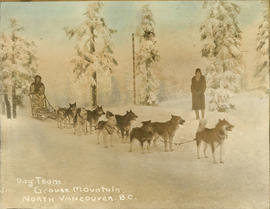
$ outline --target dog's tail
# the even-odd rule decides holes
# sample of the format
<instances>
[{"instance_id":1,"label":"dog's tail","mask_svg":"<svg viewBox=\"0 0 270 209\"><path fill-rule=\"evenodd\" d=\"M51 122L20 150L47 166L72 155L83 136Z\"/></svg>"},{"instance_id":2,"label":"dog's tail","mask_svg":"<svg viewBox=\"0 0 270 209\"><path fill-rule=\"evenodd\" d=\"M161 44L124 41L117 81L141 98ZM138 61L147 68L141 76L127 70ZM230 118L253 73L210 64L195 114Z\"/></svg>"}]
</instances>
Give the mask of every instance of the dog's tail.
<instances>
[{"instance_id":1,"label":"dog's tail","mask_svg":"<svg viewBox=\"0 0 270 209\"><path fill-rule=\"evenodd\" d=\"M197 132L203 131L206 127L207 121L205 119L201 119L199 122L199 123L198 127Z\"/></svg>"}]
</instances>

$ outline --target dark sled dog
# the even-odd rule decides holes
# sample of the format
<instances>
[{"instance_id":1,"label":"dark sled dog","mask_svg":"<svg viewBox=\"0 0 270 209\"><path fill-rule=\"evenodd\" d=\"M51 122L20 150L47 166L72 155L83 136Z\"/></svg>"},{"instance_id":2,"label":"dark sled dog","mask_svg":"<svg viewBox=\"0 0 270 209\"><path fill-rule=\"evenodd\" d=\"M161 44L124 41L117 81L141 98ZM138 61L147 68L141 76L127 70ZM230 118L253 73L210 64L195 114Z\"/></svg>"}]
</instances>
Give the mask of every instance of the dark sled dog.
<instances>
[{"instance_id":1,"label":"dark sled dog","mask_svg":"<svg viewBox=\"0 0 270 209\"><path fill-rule=\"evenodd\" d=\"M103 107L101 106L97 106L94 110L90 111L92 110L87 110L87 122L89 125L90 133L92 132L93 126L94 128L97 124L100 117L106 113L103 111Z\"/></svg>"},{"instance_id":2,"label":"dark sled dog","mask_svg":"<svg viewBox=\"0 0 270 209\"><path fill-rule=\"evenodd\" d=\"M85 108L78 108L75 116L73 120L73 124L74 132L75 135L83 133L86 134L87 132L87 112Z\"/></svg>"},{"instance_id":3,"label":"dark sled dog","mask_svg":"<svg viewBox=\"0 0 270 209\"><path fill-rule=\"evenodd\" d=\"M67 109L66 114L68 120L68 124L73 125L73 120L76 114L77 110L76 102L72 104L68 104L71 106Z\"/></svg>"},{"instance_id":4,"label":"dark sled dog","mask_svg":"<svg viewBox=\"0 0 270 209\"><path fill-rule=\"evenodd\" d=\"M63 128L64 125L64 128L68 128L70 124L73 124L73 120L76 114L77 109L76 102L72 104L69 104L69 108L59 108L57 111L57 122L58 128Z\"/></svg>"},{"instance_id":5,"label":"dark sled dog","mask_svg":"<svg viewBox=\"0 0 270 209\"><path fill-rule=\"evenodd\" d=\"M142 151L142 153L144 153L144 149L143 148L144 142L148 141L147 142L147 149L149 153L150 151L150 145L153 138L153 128L152 130L151 120L147 121L143 121L142 123L142 126L140 127L133 128L130 133L130 150L128 151L132 152L132 148L134 140L135 139L137 139L140 143Z\"/></svg>"},{"instance_id":6,"label":"dark sled dog","mask_svg":"<svg viewBox=\"0 0 270 209\"><path fill-rule=\"evenodd\" d=\"M165 152L167 152L168 151L167 144L169 141L169 145L170 151L173 151L173 139L178 128L179 128L179 124L182 125L184 124L185 120L180 117L182 116L171 115L171 119L169 121L163 122L155 122L151 123L154 135L153 138L154 145L156 145L156 140L160 137L163 139L165 147Z\"/></svg>"},{"instance_id":7,"label":"dark sled dog","mask_svg":"<svg viewBox=\"0 0 270 209\"><path fill-rule=\"evenodd\" d=\"M124 115L115 115L116 120L117 122L117 126L121 133L122 138L122 142L127 142L127 138L129 135L130 130L132 121L136 120L137 116L138 117L131 109L130 111L126 111L126 114Z\"/></svg>"},{"instance_id":8,"label":"dark sled dog","mask_svg":"<svg viewBox=\"0 0 270 209\"><path fill-rule=\"evenodd\" d=\"M110 144L111 148L113 146L112 139L113 135L117 129L116 125L117 125L116 119L114 114L108 111L107 110L106 115L107 121L99 121L96 127L97 133L97 142L99 145L100 141L100 135L102 134L103 139L104 143L104 147L107 148L108 148L107 138L110 137Z\"/></svg>"},{"instance_id":9,"label":"dark sled dog","mask_svg":"<svg viewBox=\"0 0 270 209\"><path fill-rule=\"evenodd\" d=\"M222 157L223 145L224 141L227 137L227 133L228 131L232 131L232 129L234 126L224 119L223 120L219 119L218 123L216 124L215 128L210 129L205 127L206 123L206 121L202 120L199 122L199 127L196 133L196 136L194 140L196 141L197 149L197 158L200 159L200 147L202 140L204 143L204 157L206 158L208 157L206 153L208 145L210 145L212 153L214 163L217 163L215 156L215 150L217 146L220 146L220 163L224 163Z\"/></svg>"}]
</instances>

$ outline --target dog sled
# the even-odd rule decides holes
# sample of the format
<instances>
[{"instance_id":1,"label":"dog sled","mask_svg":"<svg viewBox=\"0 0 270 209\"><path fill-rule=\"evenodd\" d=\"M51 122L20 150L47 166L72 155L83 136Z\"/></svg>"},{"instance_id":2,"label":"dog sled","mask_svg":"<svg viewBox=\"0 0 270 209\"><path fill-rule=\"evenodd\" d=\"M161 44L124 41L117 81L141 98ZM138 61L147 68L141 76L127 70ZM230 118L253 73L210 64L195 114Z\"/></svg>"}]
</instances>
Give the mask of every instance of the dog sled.
<instances>
[{"instance_id":1,"label":"dog sled","mask_svg":"<svg viewBox=\"0 0 270 209\"><path fill-rule=\"evenodd\" d=\"M31 108L32 116L33 117L37 119L44 120L48 118L52 119L56 119L57 117L56 110L50 103L45 95L29 95L31 104Z\"/></svg>"}]
</instances>

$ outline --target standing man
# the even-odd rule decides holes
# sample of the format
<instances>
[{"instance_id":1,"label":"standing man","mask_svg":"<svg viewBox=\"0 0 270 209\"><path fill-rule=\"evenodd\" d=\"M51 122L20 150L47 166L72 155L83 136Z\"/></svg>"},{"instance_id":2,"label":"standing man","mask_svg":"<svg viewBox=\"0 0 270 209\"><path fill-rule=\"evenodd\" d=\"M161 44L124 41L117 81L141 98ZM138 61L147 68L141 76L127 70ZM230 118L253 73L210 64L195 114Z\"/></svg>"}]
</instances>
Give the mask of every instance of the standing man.
<instances>
[{"instance_id":1,"label":"standing man","mask_svg":"<svg viewBox=\"0 0 270 209\"><path fill-rule=\"evenodd\" d=\"M29 95L31 99L32 107L32 114L35 118L37 116L37 112L41 110L45 107L45 87L43 83L41 81L41 76L37 75L35 77L35 81L31 84L30 89L30 93Z\"/></svg>"},{"instance_id":2,"label":"standing man","mask_svg":"<svg viewBox=\"0 0 270 209\"><path fill-rule=\"evenodd\" d=\"M200 109L201 111L202 118L204 118L205 110L205 95L204 95L206 88L206 83L205 78L202 74L200 69L198 67L195 72L195 76L192 79L191 89L192 95L192 110L194 110L196 115L196 120L200 119L199 112Z\"/></svg>"}]
</instances>

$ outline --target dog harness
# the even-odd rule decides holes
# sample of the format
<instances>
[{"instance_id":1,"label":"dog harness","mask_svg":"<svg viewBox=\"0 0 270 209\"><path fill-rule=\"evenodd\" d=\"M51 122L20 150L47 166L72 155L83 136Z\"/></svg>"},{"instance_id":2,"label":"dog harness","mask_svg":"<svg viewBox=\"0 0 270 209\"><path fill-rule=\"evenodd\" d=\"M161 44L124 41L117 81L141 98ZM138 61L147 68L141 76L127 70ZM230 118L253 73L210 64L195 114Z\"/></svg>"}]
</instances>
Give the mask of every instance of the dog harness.
<instances>
[{"instance_id":1,"label":"dog harness","mask_svg":"<svg viewBox=\"0 0 270 209\"><path fill-rule=\"evenodd\" d=\"M107 131L109 135L112 135L115 129L116 128L107 124L105 126L105 130Z\"/></svg>"}]
</instances>

